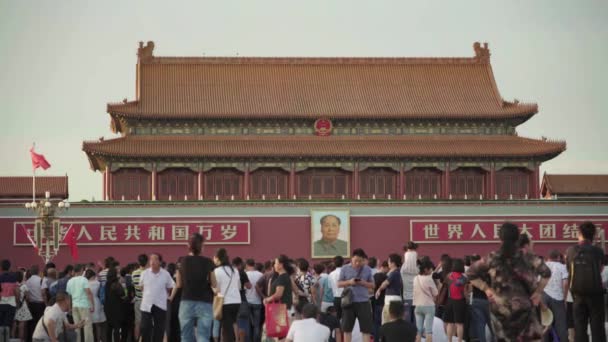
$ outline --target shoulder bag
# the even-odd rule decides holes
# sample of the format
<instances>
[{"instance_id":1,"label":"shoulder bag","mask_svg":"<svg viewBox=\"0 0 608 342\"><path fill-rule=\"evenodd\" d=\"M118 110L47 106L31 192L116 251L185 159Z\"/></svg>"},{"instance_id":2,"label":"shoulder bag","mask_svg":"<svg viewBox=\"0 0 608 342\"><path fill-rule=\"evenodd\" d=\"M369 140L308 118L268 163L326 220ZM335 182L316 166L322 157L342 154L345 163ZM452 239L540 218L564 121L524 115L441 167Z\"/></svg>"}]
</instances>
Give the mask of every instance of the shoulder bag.
<instances>
[{"instance_id":1,"label":"shoulder bag","mask_svg":"<svg viewBox=\"0 0 608 342\"><path fill-rule=\"evenodd\" d=\"M231 273L228 285L225 292L223 294L219 293L214 296L212 308L213 308L213 316L215 320L221 320L222 318L222 310L224 303L224 297L228 291L231 284L234 273L234 269L232 269L232 273ZM222 266L222 268L226 274L227 275L228 275L228 271L227 273L224 267L226 266Z\"/></svg>"},{"instance_id":2,"label":"shoulder bag","mask_svg":"<svg viewBox=\"0 0 608 342\"><path fill-rule=\"evenodd\" d=\"M343 309L347 309L351 307L353 303L353 295L354 297L352 286L349 286L344 289L342 293L341 302L341 306ZM358 275L354 278L359 278L363 269L363 265L357 274Z\"/></svg>"}]
</instances>

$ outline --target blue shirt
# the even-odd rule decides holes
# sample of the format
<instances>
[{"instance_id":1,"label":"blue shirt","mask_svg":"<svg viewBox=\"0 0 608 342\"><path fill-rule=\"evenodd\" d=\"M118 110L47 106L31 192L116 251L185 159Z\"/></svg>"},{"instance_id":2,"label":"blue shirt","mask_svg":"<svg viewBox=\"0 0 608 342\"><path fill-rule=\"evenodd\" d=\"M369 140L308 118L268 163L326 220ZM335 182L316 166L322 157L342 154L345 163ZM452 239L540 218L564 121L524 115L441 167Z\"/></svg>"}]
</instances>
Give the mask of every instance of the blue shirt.
<instances>
[{"instance_id":1,"label":"blue shirt","mask_svg":"<svg viewBox=\"0 0 608 342\"><path fill-rule=\"evenodd\" d=\"M329 283L329 276L325 276L327 277L322 277L320 281L320 284L323 290L323 295L322 302L333 303L334 299L333 293L331 287Z\"/></svg>"},{"instance_id":2,"label":"blue shirt","mask_svg":"<svg viewBox=\"0 0 608 342\"><path fill-rule=\"evenodd\" d=\"M358 278L364 281L369 282L373 282L372 273L371 268L367 266L363 266L363 269L354 269L350 264L342 267L340 274L339 281L347 281L351 279ZM352 286L353 294L353 302L365 302L369 301L369 293L367 287L358 284Z\"/></svg>"}]
</instances>

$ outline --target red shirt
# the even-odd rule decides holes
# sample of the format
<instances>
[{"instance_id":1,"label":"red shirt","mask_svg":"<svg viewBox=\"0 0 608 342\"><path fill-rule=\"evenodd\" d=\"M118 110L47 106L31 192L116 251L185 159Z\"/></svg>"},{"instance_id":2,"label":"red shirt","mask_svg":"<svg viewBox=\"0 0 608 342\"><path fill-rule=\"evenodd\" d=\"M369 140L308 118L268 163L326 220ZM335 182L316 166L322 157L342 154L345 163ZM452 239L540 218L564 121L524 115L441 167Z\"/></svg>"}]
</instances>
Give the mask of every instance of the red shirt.
<instances>
[{"instance_id":1,"label":"red shirt","mask_svg":"<svg viewBox=\"0 0 608 342\"><path fill-rule=\"evenodd\" d=\"M449 298L456 300L464 299L464 287L466 280L462 273L456 272L451 272L448 278L450 282L449 293Z\"/></svg>"}]
</instances>

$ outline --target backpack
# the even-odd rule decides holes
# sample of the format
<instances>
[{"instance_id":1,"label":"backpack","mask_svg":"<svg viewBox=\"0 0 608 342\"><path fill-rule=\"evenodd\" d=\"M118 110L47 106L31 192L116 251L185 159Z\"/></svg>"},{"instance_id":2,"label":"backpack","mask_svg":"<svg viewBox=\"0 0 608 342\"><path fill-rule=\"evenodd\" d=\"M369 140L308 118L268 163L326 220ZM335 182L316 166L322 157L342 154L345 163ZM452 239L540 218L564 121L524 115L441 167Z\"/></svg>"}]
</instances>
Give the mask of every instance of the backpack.
<instances>
[{"instance_id":1,"label":"backpack","mask_svg":"<svg viewBox=\"0 0 608 342\"><path fill-rule=\"evenodd\" d=\"M596 260L595 256L593 252L593 248L584 248L578 245L574 251L574 256L570 263L570 272L571 276L570 281L570 289L573 294L585 295L602 294L603 291L599 264L600 260Z\"/></svg>"}]
</instances>

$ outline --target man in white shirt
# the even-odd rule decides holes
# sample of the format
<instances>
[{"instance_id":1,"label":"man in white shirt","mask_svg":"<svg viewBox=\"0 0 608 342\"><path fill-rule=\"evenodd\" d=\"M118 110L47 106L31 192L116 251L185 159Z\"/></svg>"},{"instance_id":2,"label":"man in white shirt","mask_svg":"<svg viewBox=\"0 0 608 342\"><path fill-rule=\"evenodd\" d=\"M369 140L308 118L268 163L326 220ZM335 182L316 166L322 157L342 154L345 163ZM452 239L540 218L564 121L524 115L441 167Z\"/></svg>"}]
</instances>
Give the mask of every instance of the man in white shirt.
<instances>
[{"instance_id":1,"label":"man in white shirt","mask_svg":"<svg viewBox=\"0 0 608 342\"><path fill-rule=\"evenodd\" d=\"M252 329L252 341L261 341L261 331L262 327L261 322L261 314L263 306L262 303L262 295L258 291L257 286L253 286L246 290L246 299L249 304ZM245 270L250 283L256 285L263 276L261 272L255 269L255 261L249 258L246 262L246 268Z\"/></svg>"},{"instance_id":2,"label":"man in white shirt","mask_svg":"<svg viewBox=\"0 0 608 342\"><path fill-rule=\"evenodd\" d=\"M45 341L58 341L58 338L61 333L65 333L65 329L79 329L83 327L86 321L81 321L75 324L70 324L67 318L67 313L70 307L70 300L68 295L64 293L58 293L56 297L56 301L54 305L49 307L45 310L41 319L35 322L36 324L32 337L34 342Z\"/></svg>"},{"instance_id":3,"label":"man in white shirt","mask_svg":"<svg viewBox=\"0 0 608 342\"><path fill-rule=\"evenodd\" d=\"M342 315L341 302L341 298L343 290L343 287L338 287L338 283L340 275L341 270L344 262L343 256L337 256L332 259L336 269L329 274L329 282L334 298L334 305L337 311L338 320L341 321Z\"/></svg>"},{"instance_id":4,"label":"man in white shirt","mask_svg":"<svg viewBox=\"0 0 608 342\"><path fill-rule=\"evenodd\" d=\"M75 322L85 321L84 330L84 342L94 342L92 319L91 321L91 313L95 312L93 295L89 286L89 281L81 274L84 270L84 265L79 264L74 267L75 276L69 279L66 288L67 293L70 294L72 303L72 313ZM76 330L78 341L81 341L81 334L80 330Z\"/></svg>"},{"instance_id":5,"label":"man in white shirt","mask_svg":"<svg viewBox=\"0 0 608 342\"><path fill-rule=\"evenodd\" d=\"M286 338L286 342L306 342L310 341L329 342L330 332L329 328L317 322L318 310L314 304L308 303L303 307L302 312L303 319L294 321L290 327Z\"/></svg>"},{"instance_id":6,"label":"man in white shirt","mask_svg":"<svg viewBox=\"0 0 608 342\"><path fill-rule=\"evenodd\" d=\"M46 307L42 293L42 280L39 276L39 269L38 265L33 265L30 269L31 277L26 281L26 285L28 289L28 308L32 316L32 320L28 321L28 327L27 331L28 335L32 334L40 317L43 315Z\"/></svg>"},{"instance_id":7,"label":"man in white shirt","mask_svg":"<svg viewBox=\"0 0 608 342\"><path fill-rule=\"evenodd\" d=\"M554 318L553 325L556 330L560 341L568 341L568 336L565 299L568 292L569 283L568 282L568 271L565 265L559 262L560 252L556 250L550 251L549 260L545 263L551 271L551 278L544 289L543 298L543 302L553 313Z\"/></svg>"},{"instance_id":8,"label":"man in white shirt","mask_svg":"<svg viewBox=\"0 0 608 342\"><path fill-rule=\"evenodd\" d=\"M141 273L140 284L142 291L142 302L140 307L142 315L141 329L143 342L162 342L164 335L168 295L175 284L169 273L160 267L160 257L156 254L151 254L149 259L150 261L150 267Z\"/></svg>"}]
</instances>

